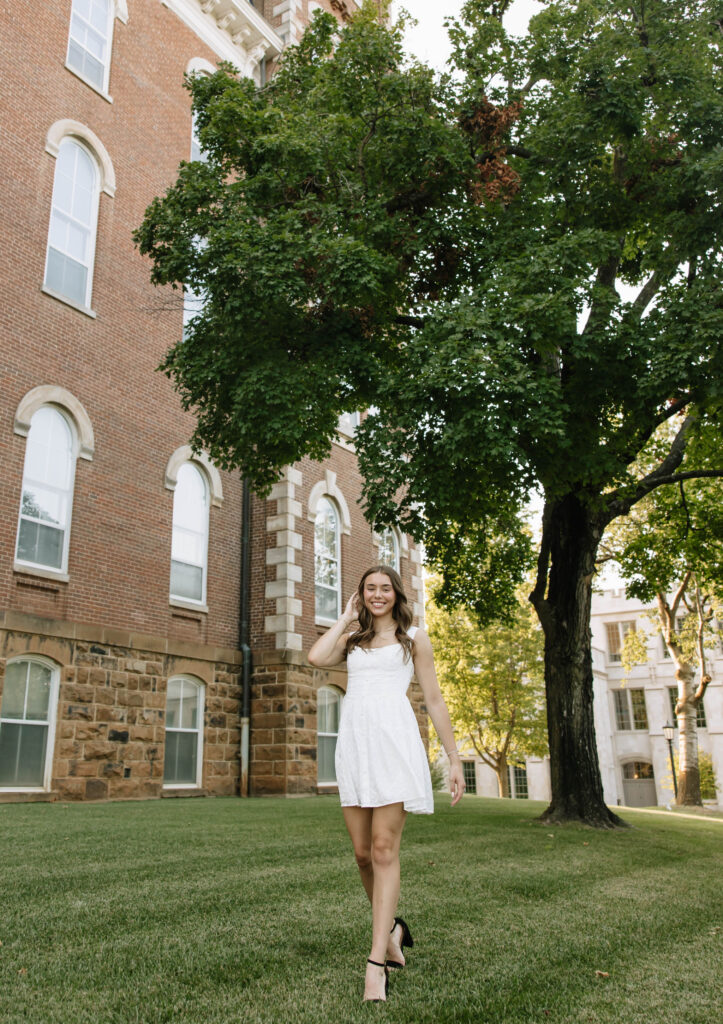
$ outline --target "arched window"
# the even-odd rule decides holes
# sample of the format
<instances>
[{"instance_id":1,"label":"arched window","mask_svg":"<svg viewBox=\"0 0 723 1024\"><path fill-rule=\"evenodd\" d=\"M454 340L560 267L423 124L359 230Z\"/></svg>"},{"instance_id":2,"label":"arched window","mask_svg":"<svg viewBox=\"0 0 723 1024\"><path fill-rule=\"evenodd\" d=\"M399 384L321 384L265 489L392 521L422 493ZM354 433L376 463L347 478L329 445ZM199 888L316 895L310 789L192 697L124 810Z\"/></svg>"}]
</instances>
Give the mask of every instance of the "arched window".
<instances>
[{"instance_id":1,"label":"arched window","mask_svg":"<svg viewBox=\"0 0 723 1024\"><path fill-rule=\"evenodd\" d=\"M66 136L60 143L56 161L45 273L45 288L85 308L90 308L99 194L99 176L96 163L84 146L72 138Z\"/></svg>"},{"instance_id":2,"label":"arched window","mask_svg":"<svg viewBox=\"0 0 723 1024\"><path fill-rule=\"evenodd\" d=\"M339 516L335 506L327 497L322 497L318 502L314 524L314 563L316 620L335 622L341 612L340 532Z\"/></svg>"},{"instance_id":3,"label":"arched window","mask_svg":"<svg viewBox=\"0 0 723 1024\"><path fill-rule=\"evenodd\" d=\"M380 562L393 568L398 572L400 571L400 560L399 541L396 533L392 528L388 527L379 533L379 556Z\"/></svg>"},{"instance_id":4,"label":"arched window","mask_svg":"<svg viewBox=\"0 0 723 1024\"><path fill-rule=\"evenodd\" d=\"M164 786L200 786L202 779L203 705L204 689L202 684L188 677L176 677L168 680L167 689L164 768Z\"/></svg>"},{"instance_id":5,"label":"arched window","mask_svg":"<svg viewBox=\"0 0 723 1024\"><path fill-rule=\"evenodd\" d=\"M318 778L320 784L336 784L335 759L335 753L338 734L343 693L335 687L324 686L319 688L317 695Z\"/></svg>"},{"instance_id":6,"label":"arched window","mask_svg":"<svg viewBox=\"0 0 723 1024\"><path fill-rule=\"evenodd\" d=\"M173 598L205 604L209 514L209 489L203 472L193 462L187 462L179 468L174 494L170 593Z\"/></svg>"},{"instance_id":7,"label":"arched window","mask_svg":"<svg viewBox=\"0 0 723 1024\"><path fill-rule=\"evenodd\" d=\"M49 788L52 768L52 747L57 697L58 673L55 667L42 659L25 658L7 662L0 713L0 789L38 789Z\"/></svg>"},{"instance_id":8,"label":"arched window","mask_svg":"<svg viewBox=\"0 0 723 1024\"><path fill-rule=\"evenodd\" d=\"M27 565L65 572L67 567L76 449L74 434L66 417L55 407L43 406L34 413L28 434L23 476L21 505L16 548L16 561Z\"/></svg>"},{"instance_id":9,"label":"arched window","mask_svg":"<svg viewBox=\"0 0 723 1024\"><path fill-rule=\"evenodd\" d=\"M107 93L108 85L113 17L113 0L73 0L71 16L67 58L67 64L92 86L103 93Z\"/></svg>"}]
</instances>

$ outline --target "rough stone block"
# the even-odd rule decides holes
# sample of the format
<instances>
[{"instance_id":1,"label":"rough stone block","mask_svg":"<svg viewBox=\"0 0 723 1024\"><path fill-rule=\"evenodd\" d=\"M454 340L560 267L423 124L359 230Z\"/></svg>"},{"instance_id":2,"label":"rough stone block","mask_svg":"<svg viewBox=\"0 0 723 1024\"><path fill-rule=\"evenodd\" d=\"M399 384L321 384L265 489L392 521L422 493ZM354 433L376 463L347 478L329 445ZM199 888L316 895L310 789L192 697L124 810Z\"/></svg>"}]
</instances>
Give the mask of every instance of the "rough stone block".
<instances>
[{"instance_id":1,"label":"rough stone block","mask_svg":"<svg viewBox=\"0 0 723 1024\"><path fill-rule=\"evenodd\" d=\"M87 759L111 759L116 750L115 744L103 740L86 743L83 748L83 756Z\"/></svg>"}]
</instances>

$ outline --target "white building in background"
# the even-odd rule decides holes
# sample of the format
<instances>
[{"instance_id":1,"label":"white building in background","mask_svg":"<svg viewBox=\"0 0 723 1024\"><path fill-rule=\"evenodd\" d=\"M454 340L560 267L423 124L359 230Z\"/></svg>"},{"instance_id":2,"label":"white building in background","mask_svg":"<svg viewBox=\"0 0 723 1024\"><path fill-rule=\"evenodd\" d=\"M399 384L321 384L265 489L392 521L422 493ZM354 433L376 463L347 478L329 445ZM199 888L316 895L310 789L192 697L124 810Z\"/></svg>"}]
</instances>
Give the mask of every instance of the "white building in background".
<instances>
[{"instance_id":1,"label":"white building in background","mask_svg":"<svg viewBox=\"0 0 723 1024\"><path fill-rule=\"evenodd\" d=\"M674 797L668 745L661 729L667 723L675 724L674 708L677 692L674 664L650 614L654 610L626 597L623 587L606 590L593 596L591 624L592 628L595 727L605 800L610 805L644 806L664 805L673 801ZM712 678L698 712L698 748L711 755L718 789L717 802L723 805L723 643L709 653L708 670ZM528 758L525 767L510 767L510 793L514 798L550 800L549 765L547 759ZM468 791L487 796L498 796L497 778L493 770L478 758L465 757L463 761ZM622 645L626 632L631 629L648 634L648 661L626 672L622 664Z\"/></svg>"}]
</instances>

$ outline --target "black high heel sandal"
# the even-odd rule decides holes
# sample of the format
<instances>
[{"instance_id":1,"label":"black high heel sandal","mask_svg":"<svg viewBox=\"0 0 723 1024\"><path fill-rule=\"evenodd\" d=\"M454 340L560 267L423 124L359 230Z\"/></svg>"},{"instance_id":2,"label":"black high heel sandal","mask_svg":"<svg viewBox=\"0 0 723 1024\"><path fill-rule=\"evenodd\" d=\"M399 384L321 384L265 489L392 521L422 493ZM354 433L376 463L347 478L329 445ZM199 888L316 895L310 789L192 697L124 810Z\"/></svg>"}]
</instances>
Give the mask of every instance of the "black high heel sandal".
<instances>
[{"instance_id":1,"label":"black high heel sandal","mask_svg":"<svg viewBox=\"0 0 723 1024\"><path fill-rule=\"evenodd\" d=\"M400 947L403 953L404 946L413 947L414 942L407 924L401 917L395 917L391 933L393 933L398 924L402 926L402 935L400 943ZM393 960L386 960L387 966L396 969L403 969L406 964Z\"/></svg>"},{"instance_id":2,"label":"black high heel sandal","mask_svg":"<svg viewBox=\"0 0 723 1024\"><path fill-rule=\"evenodd\" d=\"M388 996L389 984L389 972L386 963L380 963L369 958L368 957L367 963L377 966L380 966L384 968L385 982L385 997L384 1001L380 998L368 999L362 1001L375 1002L379 1002L386 1001L386 997Z\"/></svg>"}]
</instances>

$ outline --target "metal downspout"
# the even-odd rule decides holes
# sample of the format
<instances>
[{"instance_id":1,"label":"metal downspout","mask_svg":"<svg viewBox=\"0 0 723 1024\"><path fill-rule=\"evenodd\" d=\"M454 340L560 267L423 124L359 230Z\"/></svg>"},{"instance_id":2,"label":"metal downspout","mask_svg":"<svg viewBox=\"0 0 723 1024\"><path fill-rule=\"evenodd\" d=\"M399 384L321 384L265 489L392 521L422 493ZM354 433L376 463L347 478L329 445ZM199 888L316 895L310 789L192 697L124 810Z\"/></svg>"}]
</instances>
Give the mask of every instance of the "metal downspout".
<instances>
[{"instance_id":1,"label":"metal downspout","mask_svg":"<svg viewBox=\"0 0 723 1024\"><path fill-rule=\"evenodd\" d=\"M243 479L242 487L241 578L239 633L239 647L242 654L242 693L240 767L240 796L249 797L249 753L250 707L252 664L252 656L250 644L250 562L251 500L250 489L247 481Z\"/></svg>"}]
</instances>

